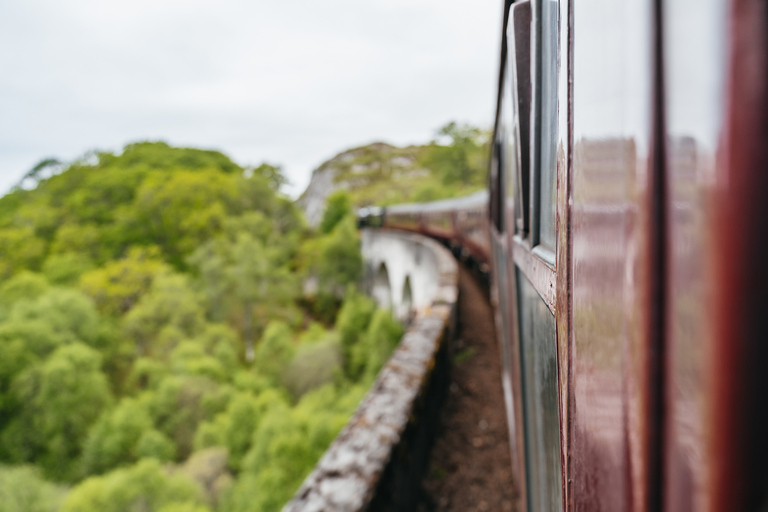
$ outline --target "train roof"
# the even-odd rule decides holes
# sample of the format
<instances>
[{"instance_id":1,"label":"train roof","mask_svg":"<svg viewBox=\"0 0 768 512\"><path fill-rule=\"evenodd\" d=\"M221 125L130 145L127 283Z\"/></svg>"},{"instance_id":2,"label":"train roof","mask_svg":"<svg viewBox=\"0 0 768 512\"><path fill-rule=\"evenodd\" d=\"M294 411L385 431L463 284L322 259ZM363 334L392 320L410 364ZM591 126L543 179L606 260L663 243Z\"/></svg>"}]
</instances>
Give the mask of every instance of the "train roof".
<instances>
[{"instance_id":1,"label":"train roof","mask_svg":"<svg viewBox=\"0 0 768 512\"><path fill-rule=\"evenodd\" d=\"M485 206L488 202L488 190L483 190L466 196L435 201L430 202L402 204L387 206L386 211L390 213L403 213L418 212L435 211L458 210Z\"/></svg>"}]
</instances>

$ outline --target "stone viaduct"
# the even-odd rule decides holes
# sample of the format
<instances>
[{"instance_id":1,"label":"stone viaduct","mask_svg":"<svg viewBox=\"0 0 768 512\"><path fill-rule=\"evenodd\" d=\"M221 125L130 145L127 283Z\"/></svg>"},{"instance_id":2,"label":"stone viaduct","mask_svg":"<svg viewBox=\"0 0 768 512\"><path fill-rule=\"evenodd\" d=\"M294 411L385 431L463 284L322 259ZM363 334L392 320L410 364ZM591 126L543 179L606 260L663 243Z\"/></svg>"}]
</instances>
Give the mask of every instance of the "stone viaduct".
<instances>
[{"instance_id":1,"label":"stone viaduct","mask_svg":"<svg viewBox=\"0 0 768 512\"><path fill-rule=\"evenodd\" d=\"M362 231L362 251L366 267L365 282L369 292L381 307L389 307L408 327L404 337L357 410L282 512L314 512L403 511L415 509L442 401L448 381L449 342L455 331L455 311L458 294L458 266L450 252L434 240L417 234L388 230L366 229Z\"/></svg>"}]
</instances>

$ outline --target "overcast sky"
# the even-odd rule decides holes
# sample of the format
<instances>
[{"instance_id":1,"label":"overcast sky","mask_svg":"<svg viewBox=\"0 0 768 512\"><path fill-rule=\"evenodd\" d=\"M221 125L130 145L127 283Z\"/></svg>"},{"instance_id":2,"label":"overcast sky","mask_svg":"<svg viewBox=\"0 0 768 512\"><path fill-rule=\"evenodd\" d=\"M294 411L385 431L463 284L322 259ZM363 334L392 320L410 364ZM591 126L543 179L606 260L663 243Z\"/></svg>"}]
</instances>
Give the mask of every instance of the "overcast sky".
<instances>
[{"instance_id":1,"label":"overcast sky","mask_svg":"<svg viewBox=\"0 0 768 512\"><path fill-rule=\"evenodd\" d=\"M493 114L502 0L9 0L0 2L0 194L4 192L41 158L75 159L92 149L118 151L127 143L139 140L164 140L172 144L219 149L244 166L266 161L283 165L294 186L288 190L294 196L303 190L314 167L346 148L380 140L397 144L420 143L429 140L439 126L452 119L489 127Z\"/></svg>"}]
</instances>

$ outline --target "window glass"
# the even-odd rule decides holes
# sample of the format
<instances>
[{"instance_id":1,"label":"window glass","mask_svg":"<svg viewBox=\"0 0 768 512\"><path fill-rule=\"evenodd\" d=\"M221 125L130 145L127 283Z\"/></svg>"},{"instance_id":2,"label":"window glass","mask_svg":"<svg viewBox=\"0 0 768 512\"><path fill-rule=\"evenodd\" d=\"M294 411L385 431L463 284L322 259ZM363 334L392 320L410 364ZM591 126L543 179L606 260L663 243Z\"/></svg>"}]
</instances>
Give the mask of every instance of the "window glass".
<instances>
[{"instance_id":1,"label":"window glass","mask_svg":"<svg viewBox=\"0 0 768 512\"><path fill-rule=\"evenodd\" d=\"M498 127L499 132L493 143L493 155L491 176L494 181L492 184L490 208L491 208L491 217L494 224L499 232L503 232L505 228L504 223L504 205L506 201L504 186L504 163L505 157L503 149L503 142L506 136L503 126Z\"/></svg>"},{"instance_id":2,"label":"window glass","mask_svg":"<svg viewBox=\"0 0 768 512\"><path fill-rule=\"evenodd\" d=\"M549 512L562 511L561 467L559 427L556 335L554 315L520 270L516 271L519 302L520 355L524 424L524 430L528 504L528 512L545 511Z\"/></svg>"},{"instance_id":3,"label":"window glass","mask_svg":"<svg viewBox=\"0 0 768 512\"><path fill-rule=\"evenodd\" d=\"M516 423L511 415L513 410L512 401L512 375L516 375L516 370L512 367L511 350L513 342L513 332L511 327L509 311L510 306L508 297L509 291L507 287L497 283L507 283L507 274L506 255L500 244L493 244L495 259L496 280L497 286L496 290L498 303L497 310L497 329L501 328L502 376L502 381L510 430L514 429ZM514 440L516 436L510 436L510 440Z\"/></svg>"},{"instance_id":4,"label":"window glass","mask_svg":"<svg viewBox=\"0 0 768 512\"><path fill-rule=\"evenodd\" d=\"M514 3L510 11L507 38L508 51L507 58L507 72L505 78L504 94L510 98L509 104L511 108L504 118L509 120L511 128L509 135L509 175L514 178L509 182L514 183L516 232L524 237L528 235L530 224L530 166L529 162L530 142L531 83L531 54L530 49L531 37L531 9L530 0Z\"/></svg>"},{"instance_id":5,"label":"window glass","mask_svg":"<svg viewBox=\"0 0 768 512\"><path fill-rule=\"evenodd\" d=\"M507 208L514 208L515 234L521 230L523 225L522 210L515 204L521 204L520 198L514 195L519 192L518 177L518 145L517 128L515 123L516 109L514 103L515 98L512 92L512 70L508 64L505 72L501 113L501 119L504 126L508 127L502 135L503 139L499 141L501 155L499 169L500 176L504 176L499 183L506 186L506 198L503 200Z\"/></svg>"},{"instance_id":6,"label":"window glass","mask_svg":"<svg viewBox=\"0 0 768 512\"><path fill-rule=\"evenodd\" d=\"M556 0L540 0L541 6L539 19L541 35L539 79L540 121L539 135L540 139L539 176L538 188L539 192L539 232L538 243L554 252L556 244L556 156L557 134L558 38L558 5Z\"/></svg>"}]
</instances>

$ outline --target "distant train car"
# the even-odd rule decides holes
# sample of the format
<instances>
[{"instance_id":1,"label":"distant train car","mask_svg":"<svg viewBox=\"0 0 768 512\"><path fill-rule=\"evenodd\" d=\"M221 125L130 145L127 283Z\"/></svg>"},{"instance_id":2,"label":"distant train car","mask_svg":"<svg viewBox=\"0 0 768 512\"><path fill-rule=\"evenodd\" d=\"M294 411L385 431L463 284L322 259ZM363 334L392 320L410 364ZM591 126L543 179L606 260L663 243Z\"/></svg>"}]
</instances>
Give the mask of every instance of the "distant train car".
<instances>
[{"instance_id":1,"label":"distant train car","mask_svg":"<svg viewBox=\"0 0 768 512\"><path fill-rule=\"evenodd\" d=\"M519 511L768 511L768 219L768 4L763 0L641 0L630 2L551 0L505 2L499 83L488 196L388 207L379 218L381 226L416 231L441 240L461 254L491 267L514 474L519 486Z\"/></svg>"},{"instance_id":2,"label":"distant train car","mask_svg":"<svg viewBox=\"0 0 768 512\"><path fill-rule=\"evenodd\" d=\"M358 227L382 227L385 213L385 208L373 206L367 206L359 209L356 213Z\"/></svg>"},{"instance_id":3,"label":"distant train car","mask_svg":"<svg viewBox=\"0 0 768 512\"><path fill-rule=\"evenodd\" d=\"M388 228L401 229L418 232L442 241L459 256L476 264L479 270L488 272L490 260L490 241L487 216L488 204L488 191L481 191L468 196L431 202L396 205L387 207L382 215L381 226Z\"/></svg>"}]
</instances>

